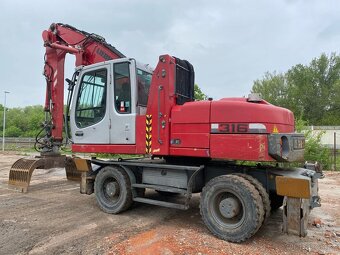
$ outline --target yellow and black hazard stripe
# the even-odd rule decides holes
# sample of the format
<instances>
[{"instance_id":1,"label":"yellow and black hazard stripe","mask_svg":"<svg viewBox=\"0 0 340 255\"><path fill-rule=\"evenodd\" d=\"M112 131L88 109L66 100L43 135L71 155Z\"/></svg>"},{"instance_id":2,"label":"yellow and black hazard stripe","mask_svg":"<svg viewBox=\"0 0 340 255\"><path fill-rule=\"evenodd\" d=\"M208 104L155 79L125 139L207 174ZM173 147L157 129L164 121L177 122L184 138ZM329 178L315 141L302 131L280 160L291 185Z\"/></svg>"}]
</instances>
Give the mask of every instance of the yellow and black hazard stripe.
<instances>
[{"instance_id":1,"label":"yellow and black hazard stripe","mask_svg":"<svg viewBox=\"0 0 340 255\"><path fill-rule=\"evenodd\" d=\"M150 154L151 153L152 137L152 115L146 115L146 154Z\"/></svg>"}]
</instances>

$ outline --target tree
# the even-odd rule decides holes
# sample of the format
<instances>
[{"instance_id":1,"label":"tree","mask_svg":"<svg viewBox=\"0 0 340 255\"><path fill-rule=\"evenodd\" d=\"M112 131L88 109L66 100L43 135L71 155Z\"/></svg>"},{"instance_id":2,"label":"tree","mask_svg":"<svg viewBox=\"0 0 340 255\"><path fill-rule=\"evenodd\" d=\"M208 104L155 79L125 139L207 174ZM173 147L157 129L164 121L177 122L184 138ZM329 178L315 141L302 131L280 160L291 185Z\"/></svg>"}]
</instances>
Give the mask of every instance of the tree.
<instances>
[{"instance_id":1,"label":"tree","mask_svg":"<svg viewBox=\"0 0 340 255\"><path fill-rule=\"evenodd\" d=\"M201 100L205 100L209 97L207 95L203 93L199 86L196 83L194 86L194 96L195 100L199 101Z\"/></svg>"},{"instance_id":2,"label":"tree","mask_svg":"<svg viewBox=\"0 0 340 255\"><path fill-rule=\"evenodd\" d=\"M266 72L262 80L258 80L254 81L254 84L251 92L260 93L264 99L273 104L283 106L286 104L287 98L287 86L284 74L277 74L276 72L272 73Z\"/></svg>"},{"instance_id":3,"label":"tree","mask_svg":"<svg viewBox=\"0 0 340 255\"><path fill-rule=\"evenodd\" d=\"M6 136L17 137L34 137L41 128L40 126L44 119L44 115L43 106L28 106L24 108L6 108ZM2 120L0 125L1 131L3 126ZM3 118L3 112L2 110L0 117Z\"/></svg>"},{"instance_id":4,"label":"tree","mask_svg":"<svg viewBox=\"0 0 340 255\"><path fill-rule=\"evenodd\" d=\"M9 126L11 127L6 128L6 132L5 133L7 137L19 137L22 133L22 131L18 128L14 126Z\"/></svg>"},{"instance_id":5,"label":"tree","mask_svg":"<svg viewBox=\"0 0 340 255\"><path fill-rule=\"evenodd\" d=\"M273 104L287 108L293 111L296 116L314 125L340 125L340 56L333 53L328 56L324 53L319 57L312 60L309 65L298 64L289 69L286 73L277 74L276 72L270 73L267 72L261 80L256 80L251 91L262 94L263 98Z\"/></svg>"}]
</instances>

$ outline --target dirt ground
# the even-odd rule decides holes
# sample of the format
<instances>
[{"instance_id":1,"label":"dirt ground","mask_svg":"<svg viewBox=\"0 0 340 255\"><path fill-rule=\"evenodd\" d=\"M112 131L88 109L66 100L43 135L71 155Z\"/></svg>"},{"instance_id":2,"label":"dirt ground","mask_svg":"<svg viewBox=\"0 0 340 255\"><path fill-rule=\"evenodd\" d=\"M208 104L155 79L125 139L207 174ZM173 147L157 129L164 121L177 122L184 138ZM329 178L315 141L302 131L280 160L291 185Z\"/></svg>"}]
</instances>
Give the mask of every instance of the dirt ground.
<instances>
[{"instance_id":1,"label":"dirt ground","mask_svg":"<svg viewBox=\"0 0 340 255\"><path fill-rule=\"evenodd\" d=\"M36 170L33 175L31 185L26 195L7 187L8 175L10 167L21 156L9 153L0 154L0 254L151 254L195 254L199 255L208 254L340 254L340 172L326 172L326 178L320 180L320 193L322 200L322 207L315 209L311 212L308 236L303 238L281 234L282 210L276 211L254 237L242 244L235 244L220 240L214 237L203 224L199 212L199 195L195 195L191 203L191 209L183 211L136 203L130 210L118 215L112 215L102 212L96 204L94 195L80 195L79 190L79 183L67 181L63 169L43 170ZM315 221L321 223L320 227L312 226Z\"/></svg>"}]
</instances>

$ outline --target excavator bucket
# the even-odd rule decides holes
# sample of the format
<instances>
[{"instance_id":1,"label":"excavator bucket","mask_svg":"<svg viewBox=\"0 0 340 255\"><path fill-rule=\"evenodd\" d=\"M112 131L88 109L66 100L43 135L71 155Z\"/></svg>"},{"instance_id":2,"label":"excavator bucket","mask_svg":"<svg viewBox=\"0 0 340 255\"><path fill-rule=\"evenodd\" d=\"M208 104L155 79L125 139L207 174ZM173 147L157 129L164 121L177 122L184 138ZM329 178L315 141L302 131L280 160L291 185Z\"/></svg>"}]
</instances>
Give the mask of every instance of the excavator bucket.
<instances>
[{"instance_id":1,"label":"excavator bucket","mask_svg":"<svg viewBox=\"0 0 340 255\"><path fill-rule=\"evenodd\" d=\"M32 174L35 169L40 168L45 165L44 164L44 159L27 159L24 158L17 160L12 166L10 170L9 177L9 185L12 185L20 189L21 189L22 192L26 193L31 179Z\"/></svg>"},{"instance_id":2,"label":"excavator bucket","mask_svg":"<svg viewBox=\"0 0 340 255\"><path fill-rule=\"evenodd\" d=\"M16 161L12 166L9 173L9 180L8 184L17 188L22 192L26 193L30 183L33 172L36 169L40 169L61 168L65 167L66 171L67 180L80 181L81 173L76 170L75 163L71 157L61 156L50 156L48 157L22 158Z\"/></svg>"},{"instance_id":3,"label":"excavator bucket","mask_svg":"<svg viewBox=\"0 0 340 255\"><path fill-rule=\"evenodd\" d=\"M77 168L74 159L71 157L66 157L65 164L66 175L67 179L72 181L76 181L80 182L81 178L81 172L77 170Z\"/></svg>"}]
</instances>

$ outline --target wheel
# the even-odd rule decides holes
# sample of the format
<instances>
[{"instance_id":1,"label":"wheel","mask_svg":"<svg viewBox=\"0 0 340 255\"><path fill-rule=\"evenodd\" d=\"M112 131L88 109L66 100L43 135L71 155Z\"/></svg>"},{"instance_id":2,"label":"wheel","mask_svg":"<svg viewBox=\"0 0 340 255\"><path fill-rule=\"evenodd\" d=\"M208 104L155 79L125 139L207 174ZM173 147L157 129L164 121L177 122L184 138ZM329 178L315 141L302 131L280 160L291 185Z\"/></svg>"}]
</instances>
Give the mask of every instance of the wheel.
<instances>
[{"instance_id":1,"label":"wheel","mask_svg":"<svg viewBox=\"0 0 340 255\"><path fill-rule=\"evenodd\" d=\"M275 211L280 208L283 204L284 197L276 194L275 193L271 193L273 194L270 194L271 206L271 210L274 211Z\"/></svg>"},{"instance_id":2,"label":"wheel","mask_svg":"<svg viewBox=\"0 0 340 255\"><path fill-rule=\"evenodd\" d=\"M262 199L264 208L264 222L269 218L271 211L271 203L268 192L266 190L262 184L255 178L247 174L240 173L236 173L234 174L242 177L250 182L256 188L260 195Z\"/></svg>"},{"instance_id":3,"label":"wheel","mask_svg":"<svg viewBox=\"0 0 340 255\"><path fill-rule=\"evenodd\" d=\"M223 175L210 180L203 189L201 194L200 211L202 218L209 230L218 237L225 240L233 242L241 242L254 235L261 225L264 217L264 212L262 199L259 193L253 185L247 180L240 176L234 175Z\"/></svg>"},{"instance_id":4,"label":"wheel","mask_svg":"<svg viewBox=\"0 0 340 255\"><path fill-rule=\"evenodd\" d=\"M94 186L96 199L98 204L103 211L107 213L116 214L126 210L131 206L132 202L132 191L130 181L126 172L122 169L109 166L102 169L96 176Z\"/></svg>"}]
</instances>

